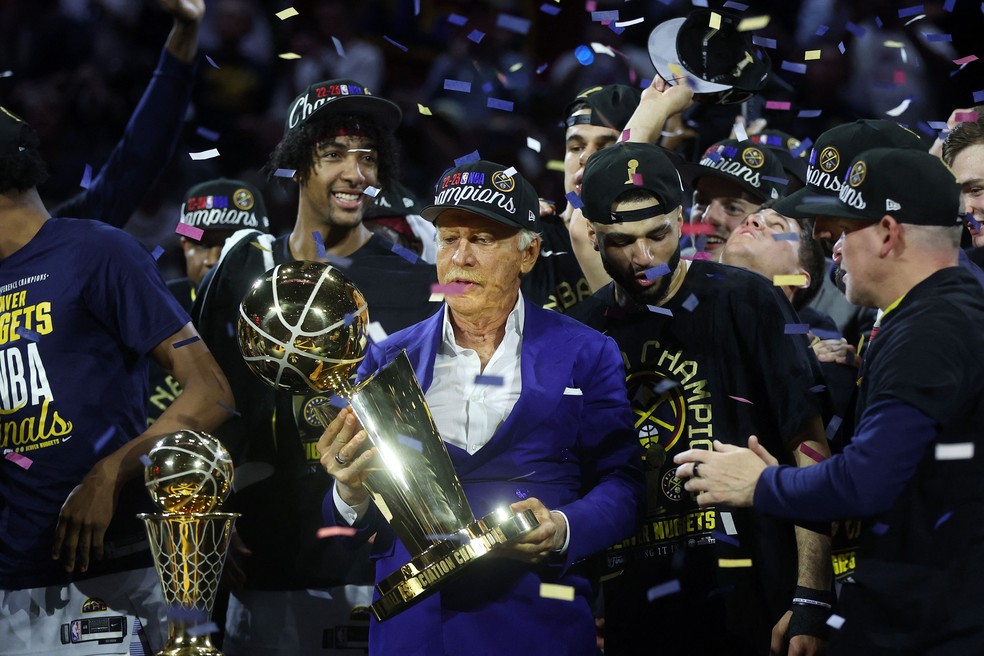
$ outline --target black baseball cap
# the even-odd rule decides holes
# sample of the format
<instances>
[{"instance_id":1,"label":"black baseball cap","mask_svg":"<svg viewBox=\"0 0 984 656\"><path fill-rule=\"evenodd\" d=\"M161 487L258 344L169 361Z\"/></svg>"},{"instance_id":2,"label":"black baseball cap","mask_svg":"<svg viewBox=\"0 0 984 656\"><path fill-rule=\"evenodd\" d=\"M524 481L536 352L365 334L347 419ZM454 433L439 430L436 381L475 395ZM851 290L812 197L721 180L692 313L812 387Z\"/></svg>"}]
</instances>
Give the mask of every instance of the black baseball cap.
<instances>
[{"instance_id":1,"label":"black baseball cap","mask_svg":"<svg viewBox=\"0 0 984 656\"><path fill-rule=\"evenodd\" d=\"M457 208L465 210L514 228L539 231L539 200L536 192L530 183L513 168L490 161L480 160L455 167L445 172L436 186L434 203L421 210L421 216L434 222L444 210Z\"/></svg>"},{"instance_id":2,"label":"black baseball cap","mask_svg":"<svg viewBox=\"0 0 984 656\"><path fill-rule=\"evenodd\" d=\"M27 123L23 121L20 117L4 107L0 105L0 157L5 156L14 156L24 150L24 146L23 133L26 129L30 129Z\"/></svg>"},{"instance_id":3,"label":"black baseball cap","mask_svg":"<svg viewBox=\"0 0 984 656\"><path fill-rule=\"evenodd\" d=\"M574 100L566 106L563 117L566 128L578 124L587 124L614 129L619 132L625 127L641 100L641 89L619 83L610 85L590 87L581 91ZM582 109L589 109L590 113L572 115Z\"/></svg>"},{"instance_id":4,"label":"black baseball cap","mask_svg":"<svg viewBox=\"0 0 984 656\"><path fill-rule=\"evenodd\" d=\"M841 218L876 221L889 214L899 222L920 225L949 227L962 225L963 218L960 214L960 186L951 170L937 157L921 150L905 148L877 148L863 151L851 162L836 199L810 205L814 216L828 216Z\"/></svg>"},{"instance_id":5,"label":"black baseball cap","mask_svg":"<svg viewBox=\"0 0 984 656\"><path fill-rule=\"evenodd\" d=\"M685 180L693 186L701 177L710 176L717 177L734 183L762 202L778 198L783 195L784 180L788 179L774 150L746 140L727 139L712 145L704 152L699 163L688 163L681 165L680 170Z\"/></svg>"},{"instance_id":6,"label":"black baseball cap","mask_svg":"<svg viewBox=\"0 0 984 656\"><path fill-rule=\"evenodd\" d=\"M417 215L421 213L422 206L414 193L405 186L396 182L388 184L375 198L373 202L365 211L364 218L368 219L382 217Z\"/></svg>"},{"instance_id":7,"label":"black baseball cap","mask_svg":"<svg viewBox=\"0 0 984 656\"><path fill-rule=\"evenodd\" d=\"M220 178L195 185L188 190L181 207L181 222L205 230L235 230L253 228L269 233L269 220L263 197L260 191L251 184L240 180Z\"/></svg>"},{"instance_id":8,"label":"black baseball cap","mask_svg":"<svg viewBox=\"0 0 984 656\"><path fill-rule=\"evenodd\" d=\"M402 119L402 113L398 105L388 100L373 96L369 90L359 83L349 79L333 79L312 84L293 101L288 109L285 127L285 135L312 119L323 119L328 116L343 114L359 114L371 117L386 129L393 131L398 127Z\"/></svg>"},{"instance_id":9,"label":"black baseball cap","mask_svg":"<svg viewBox=\"0 0 984 656\"><path fill-rule=\"evenodd\" d=\"M767 53L753 44L750 31L738 31L741 17L724 11L701 8L692 11L687 17L670 19L656 26L649 35L648 48L651 61L659 75L670 84L675 84L673 68L677 66L694 76L690 83L695 95L705 101L723 105L743 102L765 87L770 73L771 63ZM717 28L711 28L713 14L717 15Z\"/></svg>"},{"instance_id":10,"label":"black baseball cap","mask_svg":"<svg viewBox=\"0 0 984 656\"><path fill-rule=\"evenodd\" d=\"M807 168L808 154L807 149L803 149L798 155L793 153L801 144L801 140L785 132L771 128L763 130L758 134L749 136L749 141L760 145L767 146L775 152L785 173L798 181L801 187L805 186L807 178Z\"/></svg>"},{"instance_id":11,"label":"black baseball cap","mask_svg":"<svg viewBox=\"0 0 984 656\"><path fill-rule=\"evenodd\" d=\"M581 198L584 216L592 222L603 224L641 220L668 213L683 204L683 191L680 176L672 160L661 147L651 144L622 142L593 154L588 160L583 175ZM659 202L648 216L632 214L620 214L612 211L612 205L621 194L634 189L641 189L651 192Z\"/></svg>"},{"instance_id":12,"label":"black baseball cap","mask_svg":"<svg viewBox=\"0 0 984 656\"><path fill-rule=\"evenodd\" d=\"M782 199L773 208L782 215L794 218L810 218L816 216L814 210L817 202L837 198L850 164L860 152L876 148L908 148L925 150L917 135L893 121L878 119L862 119L832 128L822 133L813 147L808 164L806 186Z\"/></svg>"}]
</instances>

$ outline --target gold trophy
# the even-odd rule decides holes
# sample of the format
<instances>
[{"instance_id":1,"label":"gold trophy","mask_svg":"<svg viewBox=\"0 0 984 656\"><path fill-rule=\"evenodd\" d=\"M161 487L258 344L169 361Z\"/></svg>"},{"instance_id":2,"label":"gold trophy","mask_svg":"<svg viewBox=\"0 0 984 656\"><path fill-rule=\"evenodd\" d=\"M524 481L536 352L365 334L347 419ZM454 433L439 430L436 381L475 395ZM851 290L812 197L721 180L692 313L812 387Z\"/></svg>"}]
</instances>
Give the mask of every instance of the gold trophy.
<instances>
[{"instance_id":1,"label":"gold trophy","mask_svg":"<svg viewBox=\"0 0 984 656\"><path fill-rule=\"evenodd\" d=\"M168 641L158 656L223 656L212 644L207 630L234 523L239 514L216 512L230 492L233 472L232 458L218 440L204 433L190 430L183 430L163 436L148 453L145 469L145 484L152 498L163 514L138 514L145 523L155 564L168 608Z\"/></svg>"},{"instance_id":2,"label":"gold trophy","mask_svg":"<svg viewBox=\"0 0 984 656\"><path fill-rule=\"evenodd\" d=\"M238 330L239 347L249 368L274 388L296 394L333 392L348 401L377 451L376 467L369 472L365 485L377 506L413 557L409 563L376 585L379 597L370 607L378 621L388 619L435 591L438 585L505 542L518 537L539 524L531 510L515 515L504 506L476 521L405 352L355 387L349 382L363 356L367 343L368 311L363 295L344 275L328 264L306 261L279 265L257 280L241 303ZM312 408L325 427L334 417L333 407L325 404Z\"/></svg>"}]
</instances>

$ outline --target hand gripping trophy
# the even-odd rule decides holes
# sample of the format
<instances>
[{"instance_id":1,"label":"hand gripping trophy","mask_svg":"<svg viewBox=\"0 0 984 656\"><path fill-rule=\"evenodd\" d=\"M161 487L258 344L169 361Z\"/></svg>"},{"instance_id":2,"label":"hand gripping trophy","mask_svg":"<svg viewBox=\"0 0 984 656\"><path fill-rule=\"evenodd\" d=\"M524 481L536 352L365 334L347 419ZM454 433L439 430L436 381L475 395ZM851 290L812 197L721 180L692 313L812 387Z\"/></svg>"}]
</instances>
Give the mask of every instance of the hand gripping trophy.
<instances>
[{"instance_id":1,"label":"hand gripping trophy","mask_svg":"<svg viewBox=\"0 0 984 656\"><path fill-rule=\"evenodd\" d=\"M148 453L145 469L145 484L152 498L163 514L138 514L145 523L156 568L162 585L164 599L168 606L169 634L167 643L158 656L223 656L211 643L209 633L200 629L208 625L224 563L233 526L240 514L216 512L229 494L233 472L232 458L218 440L204 433L187 429L163 436Z\"/></svg>"},{"instance_id":2,"label":"hand gripping trophy","mask_svg":"<svg viewBox=\"0 0 984 656\"><path fill-rule=\"evenodd\" d=\"M363 357L367 343L368 313L364 296L344 275L328 264L306 261L279 265L257 280L241 303L238 330L239 347L249 368L274 388L296 394L331 391L348 401L379 454L365 484L373 500L410 553L418 554L409 563L376 585L378 599L370 606L378 621L386 620L435 591L439 584L508 540L518 537L539 524L531 510L516 514L503 507L476 521L405 352L367 379L354 386L349 381ZM323 426L331 422L332 408L324 405L315 407Z\"/></svg>"}]
</instances>

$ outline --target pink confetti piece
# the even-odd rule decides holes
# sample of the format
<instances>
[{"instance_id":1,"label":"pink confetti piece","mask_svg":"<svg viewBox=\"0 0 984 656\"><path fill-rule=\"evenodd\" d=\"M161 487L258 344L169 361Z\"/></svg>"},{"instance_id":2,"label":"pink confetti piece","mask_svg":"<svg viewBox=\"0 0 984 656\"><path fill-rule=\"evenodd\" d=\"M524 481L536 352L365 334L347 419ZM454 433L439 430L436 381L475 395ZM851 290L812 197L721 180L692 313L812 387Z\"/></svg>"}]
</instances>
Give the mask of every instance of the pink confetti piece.
<instances>
[{"instance_id":1,"label":"pink confetti piece","mask_svg":"<svg viewBox=\"0 0 984 656\"><path fill-rule=\"evenodd\" d=\"M526 35L530 28L532 21L507 14L499 14L496 23L497 27L513 32L517 34Z\"/></svg>"},{"instance_id":2,"label":"pink confetti piece","mask_svg":"<svg viewBox=\"0 0 984 656\"><path fill-rule=\"evenodd\" d=\"M906 76L905 71L901 70L894 70L893 73L893 83L896 85L904 85L906 80Z\"/></svg>"},{"instance_id":3,"label":"pink confetti piece","mask_svg":"<svg viewBox=\"0 0 984 656\"><path fill-rule=\"evenodd\" d=\"M192 226L183 222L179 222L176 227L175 233L179 234L195 241L200 241L204 233L203 229Z\"/></svg>"},{"instance_id":4,"label":"pink confetti piece","mask_svg":"<svg viewBox=\"0 0 984 656\"><path fill-rule=\"evenodd\" d=\"M467 286L467 284L461 283L451 283L447 284L432 284L430 288L431 293L449 295L458 295L462 294Z\"/></svg>"},{"instance_id":5,"label":"pink confetti piece","mask_svg":"<svg viewBox=\"0 0 984 656\"><path fill-rule=\"evenodd\" d=\"M965 112L957 112L954 117L956 122L977 122L979 117L978 112L970 111Z\"/></svg>"},{"instance_id":6,"label":"pink confetti piece","mask_svg":"<svg viewBox=\"0 0 984 656\"><path fill-rule=\"evenodd\" d=\"M739 402L749 404L753 404L753 402L749 400L742 397L734 396L729 395L729 398Z\"/></svg>"},{"instance_id":7,"label":"pink confetti piece","mask_svg":"<svg viewBox=\"0 0 984 656\"><path fill-rule=\"evenodd\" d=\"M716 234L716 230L714 226L708 223L699 222L701 223L684 223L681 227L681 233L687 235L705 235Z\"/></svg>"},{"instance_id":8,"label":"pink confetti piece","mask_svg":"<svg viewBox=\"0 0 984 656\"><path fill-rule=\"evenodd\" d=\"M31 459L18 453L11 451L9 451L4 454L4 458L25 470L29 470L33 462Z\"/></svg>"},{"instance_id":9,"label":"pink confetti piece","mask_svg":"<svg viewBox=\"0 0 984 656\"><path fill-rule=\"evenodd\" d=\"M688 259L692 261L711 260L713 256L710 252L703 251L699 251L694 253L690 256L681 259Z\"/></svg>"},{"instance_id":10,"label":"pink confetti piece","mask_svg":"<svg viewBox=\"0 0 984 656\"><path fill-rule=\"evenodd\" d=\"M791 103L786 101L766 101L766 109L778 110L782 110L787 111L791 109Z\"/></svg>"},{"instance_id":11,"label":"pink confetti piece","mask_svg":"<svg viewBox=\"0 0 984 656\"><path fill-rule=\"evenodd\" d=\"M974 55L970 55L954 60L952 60L955 65L962 66L971 63L978 60L978 56Z\"/></svg>"},{"instance_id":12,"label":"pink confetti piece","mask_svg":"<svg viewBox=\"0 0 984 656\"><path fill-rule=\"evenodd\" d=\"M636 186L643 186L643 175L636 173L631 174L632 183Z\"/></svg>"},{"instance_id":13,"label":"pink confetti piece","mask_svg":"<svg viewBox=\"0 0 984 656\"><path fill-rule=\"evenodd\" d=\"M331 526L319 528L316 534L319 539L334 537L349 537L353 536L358 532L354 527Z\"/></svg>"},{"instance_id":14,"label":"pink confetti piece","mask_svg":"<svg viewBox=\"0 0 984 656\"><path fill-rule=\"evenodd\" d=\"M650 588L647 592L647 600L651 602L659 598L674 594L679 593L681 589L681 585L678 579L669 581Z\"/></svg>"},{"instance_id":15,"label":"pink confetti piece","mask_svg":"<svg viewBox=\"0 0 984 656\"><path fill-rule=\"evenodd\" d=\"M799 449L802 453L816 462L821 462L826 459L822 454L818 452L805 443L799 445Z\"/></svg>"}]
</instances>

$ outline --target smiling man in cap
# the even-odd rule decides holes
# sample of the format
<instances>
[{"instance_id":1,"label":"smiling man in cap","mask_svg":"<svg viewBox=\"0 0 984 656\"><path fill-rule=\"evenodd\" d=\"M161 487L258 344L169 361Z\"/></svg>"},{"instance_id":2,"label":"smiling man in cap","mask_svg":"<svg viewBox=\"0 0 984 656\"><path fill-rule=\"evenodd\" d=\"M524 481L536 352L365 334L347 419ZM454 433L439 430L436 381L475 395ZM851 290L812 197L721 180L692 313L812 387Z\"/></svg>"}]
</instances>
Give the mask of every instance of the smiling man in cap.
<instances>
[{"instance_id":1,"label":"smiling man in cap","mask_svg":"<svg viewBox=\"0 0 984 656\"><path fill-rule=\"evenodd\" d=\"M436 222L438 233L437 267L441 283L448 286L445 305L436 315L371 347L359 371L363 378L406 350L474 514L479 518L500 506L533 510L541 525L505 547L506 557L484 559L411 608L382 623L371 623L370 654L396 655L537 653L594 656L596 652L591 587L581 560L628 536L636 525L641 486L638 445L632 433L621 359L613 341L558 313L546 310L523 298L519 280L532 269L539 251L537 193L515 169L484 160L450 169L437 181L435 202L421 214ZM319 444L322 464L335 479L334 491L326 501L326 522L354 526L359 542L372 536L378 581L404 565L411 556L371 501L362 483L375 455L350 410L344 410L326 430ZM564 601L547 595L542 584L559 584L572 592Z\"/></svg>"},{"instance_id":2,"label":"smiling man in cap","mask_svg":"<svg viewBox=\"0 0 984 656\"><path fill-rule=\"evenodd\" d=\"M867 518L853 581L844 585L836 612L842 622L830 645L830 654L967 654L984 652L984 606L978 597L984 582L984 536L980 521L984 492L980 484L984 458L981 427L984 422L984 357L973 338L984 321L984 304L977 281L957 261L961 231L960 187L951 171L933 155L916 150L878 148L862 152L850 163L837 200L812 206L818 217L817 230L839 236L834 250L840 259L849 301L883 309L879 332L866 353L858 379L859 418L852 442L843 452L806 471L778 465L758 439L749 438L749 450L716 442L712 452L691 450L676 457L678 472L701 504L753 505L760 513L797 520L827 521L856 515Z\"/></svg>"}]
</instances>

